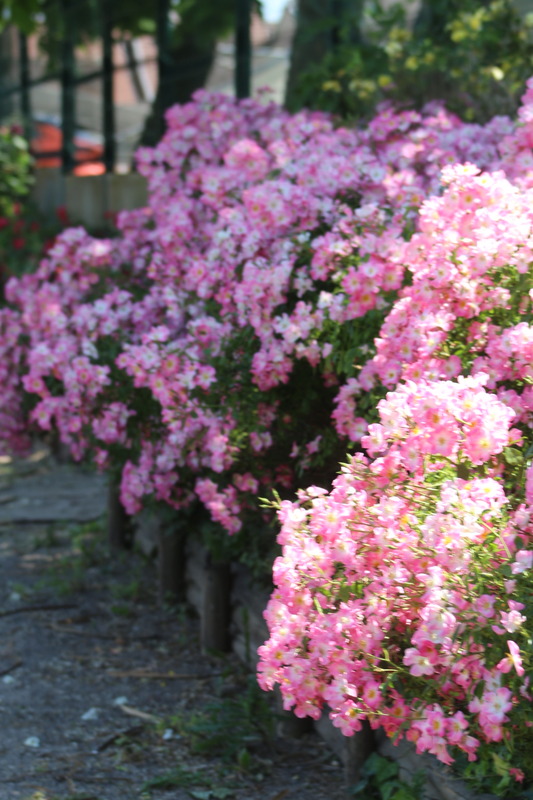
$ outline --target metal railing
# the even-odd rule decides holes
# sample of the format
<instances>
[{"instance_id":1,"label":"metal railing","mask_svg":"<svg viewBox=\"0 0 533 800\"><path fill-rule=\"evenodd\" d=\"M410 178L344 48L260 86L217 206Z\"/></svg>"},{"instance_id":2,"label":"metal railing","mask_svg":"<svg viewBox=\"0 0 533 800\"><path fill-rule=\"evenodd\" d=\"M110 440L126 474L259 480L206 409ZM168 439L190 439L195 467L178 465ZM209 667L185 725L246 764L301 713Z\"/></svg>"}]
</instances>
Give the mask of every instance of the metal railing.
<instances>
[{"instance_id":1,"label":"metal railing","mask_svg":"<svg viewBox=\"0 0 533 800\"><path fill-rule=\"evenodd\" d=\"M57 32L49 29L44 32L47 38L46 57L30 58L30 46L35 50L35 37L30 38L22 32L11 32L17 44L18 53L14 59L17 78L7 85L5 78L0 84L0 105L18 99L19 116L30 141L35 123L32 95L42 86L59 83L60 101L59 107L60 149L42 150L35 154L38 159L58 159L64 173L70 173L82 163L99 161L103 166L101 171L113 172L117 163L117 142L116 107L114 95L114 76L126 70L135 85L138 71L149 66L157 68L158 86L175 80L180 68L187 69L187 64L174 64L170 44L170 0L154 0L155 55L140 59L136 56L131 40L116 28L113 10L113 0L50 0L56 5L60 28ZM250 95L251 75L251 16L252 0L234 0L234 88L236 96L242 98ZM100 99L100 119L97 127L101 130L101 144L98 158L94 153L83 156L83 148L76 145L77 119L77 101L80 87L96 82L99 87L97 93ZM82 6L86 14L91 13L91 40L99 43L100 63L96 68L81 72L79 62L79 37L76 30L77 17ZM119 42L124 45L127 56L124 64L114 63L114 45Z\"/></svg>"}]
</instances>

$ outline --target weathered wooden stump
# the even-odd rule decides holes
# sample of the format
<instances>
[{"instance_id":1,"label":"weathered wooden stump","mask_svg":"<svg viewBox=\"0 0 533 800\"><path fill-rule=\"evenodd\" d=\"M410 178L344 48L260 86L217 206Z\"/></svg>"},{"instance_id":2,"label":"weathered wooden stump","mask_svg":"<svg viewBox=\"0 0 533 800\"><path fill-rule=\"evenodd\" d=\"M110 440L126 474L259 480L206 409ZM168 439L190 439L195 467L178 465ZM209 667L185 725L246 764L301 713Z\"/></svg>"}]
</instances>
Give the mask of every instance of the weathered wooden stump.
<instances>
[{"instance_id":1,"label":"weathered wooden stump","mask_svg":"<svg viewBox=\"0 0 533 800\"><path fill-rule=\"evenodd\" d=\"M120 500L119 488L116 481L110 480L108 490L108 500L107 507L108 517L107 521L108 525L108 540L111 551L116 552L123 550L130 549L133 541L133 531L130 518L126 512Z\"/></svg>"},{"instance_id":2,"label":"weathered wooden stump","mask_svg":"<svg viewBox=\"0 0 533 800\"><path fill-rule=\"evenodd\" d=\"M157 545L158 580L158 597L161 604L173 605L182 602L185 598L185 572L184 535L179 531L168 529L165 525L161 525L158 532Z\"/></svg>"},{"instance_id":3,"label":"weathered wooden stump","mask_svg":"<svg viewBox=\"0 0 533 800\"><path fill-rule=\"evenodd\" d=\"M205 557L202 592L201 625L201 644L203 652L212 651L227 652L231 650L230 624L231 616L231 571L230 564L226 562L214 562L208 553Z\"/></svg>"}]
</instances>

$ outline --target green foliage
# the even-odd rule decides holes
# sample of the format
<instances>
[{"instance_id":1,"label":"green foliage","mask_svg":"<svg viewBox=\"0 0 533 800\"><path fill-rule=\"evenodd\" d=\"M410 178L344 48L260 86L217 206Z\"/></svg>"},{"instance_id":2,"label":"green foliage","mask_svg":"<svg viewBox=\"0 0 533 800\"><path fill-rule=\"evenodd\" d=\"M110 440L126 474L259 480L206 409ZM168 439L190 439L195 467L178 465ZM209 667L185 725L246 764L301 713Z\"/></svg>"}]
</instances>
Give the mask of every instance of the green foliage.
<instances>
[{"instance_id":1,"label":"green foliage","mask_svg":"<svg viewBox=\"0 0 533 800\"><path fill-rule=\"evenodd\" d=\"M63 210L58 210L58 219L56 224L45 224L30 198L29 194L34 182L33 163L28 143L16 127L0 129L0 287L12 276L17 276L35 269L47 246L67 221Z\"/></svg>"},{"instance_id":2,"label":"green foliage","mask_svg":"<svg viewBox=\"0 0 533 800\"><path fill-rule=\"evenodd\" d=\"M189 718L173 720L173 724L187 740L192 753L217 757L228 764L247 772L253 763L252 750L262 743L271 741L274 734L274 718L265 694L260 690L253 676L248 676L244 688L235 696L222 698L205 706L203 710L193 713Z\"/></svg>"},{"instance_id":3,"label":"green foliage","mask_svg":"<svg viewBox=\"0 0 533 800\"><path fill-rule=\"evenodd\" d=\"M351 790L352 796L361 800L421 800L425 780L423 772L417 772L410 784L399 778L399 767L397 763L374 752L367 760L361 772L361 779Z\"/></svg>"},{"instance_id":4,"label":"green foliage","mask_svg":"<svg viewBox=\"0 0 533 800\"><path fill-rule=\"evenodd\" d=\"M184 767L177 767L159 776L149 780L142 786L142 791L145 792L155 789L164 790L178 787L189 788L206 785L206 777Z\"/></svg>"},{"instance_id":5,"label":"green foliage","mask_svg":"<svg viewBox=\"0 0 533 800\"><path fill-rule=\"evenodd\" d=\"M205 45L207 41L215 41L221 34L230 30L234 22L235 12L235 0L219 0L219 2L213 2L209 0L179 0L174 4L182 22L175 29L173 35L176 45L186 42L186 37L192 36L198 40L197 44Z\"/></svg>"},{"instance_id":6,"label":"green foliage","mask_svg":"<svg viewBox=\"0 0 533 800\"><path fill-rule=\"evenodd\" d=\"M465 754L459 753L454 766L454 771L467 782L468 786L477 794L490 794L502 799L515 800L533 800L533 788L529 788L525 785L519 788L517 783L510 773L510 769L517 763L523 765L529 774L533 774L533 737L529 728L522 726L513 741L509 743L513 748L512 756L505 744L491 743L482 744L479 751L479 759L474 762L468 762Z\"/></svg>"},{"instance_id":7,"label":"green foliage","mask_svg":"<svg viewBox=\"0 0 533 800\"><path fill-rule=\"evenodd\" d=\"M0 128L0 216L12 216L15 204L27 196L33 183L33 177L32 172L33 160L30 154L28 143L16 128Z\"/></svg>"},{"instance_id":8,"label":"green foliage","mask_svg":"<svg viewBox=\"0 0 533 800\"><path fill-rule=\"evenodd\" d=\"M526 312L524 308L524 298L529 297L529 292L533 290L533 273L529 270L521 274L515 269L504 265L495 272L497 283L507 290L509 299L504 306L480 312L476 319L482 326L488 324L497 328L502 332L508 328L523 323L531 324L533 320L532 311ZM524 499L524 491L526 483L526 471L533 457L533 435L531 427L523 423L517 423L516 427L521 431L525 446L508 446L503 450L502 459L505 468L502 477L506 492L515 498L517 503ZM471 320L458 317L443 346L436 351L436 357L448 358L453 354L458 355L461 360L463 374L469 374L475 359L479 354L476 343L469 334ZM505 388L522 391L531 383L531 378L525 377L508 384ZM471 476L467 473L458 475L466 480ZM459 465L463 470L466 465Z\"/></svg>"},{"instance_id":9,"label":"green foliage","mask_svg":"<svg viewBox=\"0 0 533 800\"><path fill-rule=\"evenodd\" d=\"M414 25L409 21L404 3L385 4L380 0L367 0L361 43L354 45L350 40L351 22L347 20L339 44L321 63L301 77L297 103L331 111L342 117L355 119L370 116L379 102L387 100L409 107L420 107L430 100L443 100L448 108L467 120L483 122L498 114L512 114L516 110L525 81L533 71L533 41L530 34L531 17L521 18L511 0L439 0L425 1Z\"/></svg>"},{"instance_id":10,"label":"green foliage","mask_svg":"<svg viewBox=\"0 0 533 800\"><path fill-rule=\"evenodd\" d=\"M67 28L78 44L99 37L102 31L102 7L104 7L112 22L114 30L133 35L155 35L157 28L156 15L157 3L148 4L142 0L115 0L102 4L84 0L52 0L0 0L0 29L10 22L25 33L39 33L43 49L55 60L60 52L61 43ZM172 47L191 42L191 36L204 44L217 38L231 28L234 18L234 0L220 0L216 3L211 0L170 0L168 9L180 19L180 24L173 25L169 16L169 31Z\"/></svg>"},{"instance_id":11,"label":"green foliage","mask_svg":"<svg viewBox=\"0 0 533 800\"><path fill-rule=\"evenodd\" d=\"M40 0L1 0L0 5L0 30L8 24L13 24L23 32L28 33L32 32L35 28L37 23L36 16L39 12L41 8L41 4Z\"/></svg>"}]
</instances>

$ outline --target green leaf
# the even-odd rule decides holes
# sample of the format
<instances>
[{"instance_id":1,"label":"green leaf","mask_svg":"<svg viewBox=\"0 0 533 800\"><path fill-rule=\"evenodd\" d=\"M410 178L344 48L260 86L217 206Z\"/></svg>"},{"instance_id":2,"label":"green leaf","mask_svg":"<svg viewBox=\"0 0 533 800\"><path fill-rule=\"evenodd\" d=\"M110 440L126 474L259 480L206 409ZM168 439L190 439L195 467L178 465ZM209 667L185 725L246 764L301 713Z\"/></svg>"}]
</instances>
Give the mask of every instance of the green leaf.
<instances>
[{"instance_id":1,"label":"green leaf","mask_svg":"<svg viewBox=\"0 0 533 800\"><path fill-rule=\"evenodd\" d=\"M510 765L496 753L493 751L492 756L495 770L498 775L502 777L507 777L509 774Z\"/></svg>"},{"instance_id":2,"label":"green leaf","mask_svg":"<svg viewBox=\"0 0 533 800\"><path fill-rule=\"evenodd\" d=\"M379 769L376 773L376 779L379 784L385 784L393 778L397 777L399 770L398 766L395 762L384 759L379 765ZM385 787L383 787L384 792Z\"/></svg>"},{"instance_id":3,"label":"green leaf","mask_svg":"<svg viewBox=\"0 0 533 800\"><path fill-rule=\"evenodd\" d=\"M505 462L509 465L518 465L523 463L524 457L521 451L515 448L511 447L506 447L503 451L503 455Z\"/></svg>"},{"instance_id":4,"label":"green leaf","mask_svg":"<svg viewBox=\"0 0 533 800\"><path fill-rule=\"evenodd\" d=\"M412 792L407 786L402 786L395 791L395 793L388 800L417 800L419 795Z\"/></svg>"},{"instance_id":5,"label":"green leaf","mask_svg":"<svg viewBox=\"0 0 533 800\"><path fill-rule=\"evenodd\" d=\"M246 771L250 768L251 762L251 757L249 752L246 748L242 748L238 754L237 758L237 762L240 768Z\"/></svg>"},{"instance_id":6,"label":"green leaf","mask_svg":"<svg viewBox=\"0 0 533 800\"><path fill-rule=\"evenodd\" d=\"M156 26L155 19L149 18L140 18L137 23L139 32L146 34L154 34L156 31Z\"/></svg>"}]
</instances>

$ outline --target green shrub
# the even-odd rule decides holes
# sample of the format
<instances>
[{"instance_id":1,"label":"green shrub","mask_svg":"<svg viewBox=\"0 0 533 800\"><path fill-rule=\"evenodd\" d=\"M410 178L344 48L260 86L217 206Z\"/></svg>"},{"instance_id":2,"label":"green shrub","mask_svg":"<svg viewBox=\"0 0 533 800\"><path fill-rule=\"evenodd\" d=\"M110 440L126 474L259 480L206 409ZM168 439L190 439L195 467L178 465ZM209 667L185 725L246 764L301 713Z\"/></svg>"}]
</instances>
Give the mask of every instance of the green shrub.
<instances>
[{"instance_id":1,"label":"green shrub","mask_svg":"<svg viewBox=\"0 0 533 800\"><path fill-rule=\"evenodd\" d=\"M30 192L34 182L33 161L27 140L22 136L17 127L0 128L0 298L2 297L4 283L12 276L19 276L34 269L57 233L68 221L64 209L58 209L57 222L45 224L30 197Z\"/></svg>"},{"instance_id":2,"label":"green shrub","mask_svg":"<svg viewBox=\"0 0 533 800\"><path fill-rule=\"evenodd\" d=\"M15 214L17 203L27 197L33 183L33 176L32 172L33 160L30 154L28 143L16 127L5 127L0 129L0 216L9 218Z\"/></svg>"},{"instance_id":3,"label":"green shrub","mask_svg":"<svg viewBox=\"0 0 533 800\"><path fill-rule=\"evenodd\" d=\"M425 0L416 21L410 20L405 4L396 3L386 9L380 0L367 0L362 28L363 34L360 44L354 45L349 40L353 24L345 23L346 34L323 62L302 76L295 98L297 104L331 111L344 118L363 118L371 115L379 101L390 100L403 106L420 107L430 100L443 100L449 109L469 121L484 122L498 114L512 115L518 106L524 82L533 72L533 41L531 37L533 15L520 16L511 0Z\"/></svg>"}]
</instances>

